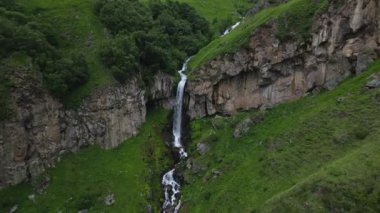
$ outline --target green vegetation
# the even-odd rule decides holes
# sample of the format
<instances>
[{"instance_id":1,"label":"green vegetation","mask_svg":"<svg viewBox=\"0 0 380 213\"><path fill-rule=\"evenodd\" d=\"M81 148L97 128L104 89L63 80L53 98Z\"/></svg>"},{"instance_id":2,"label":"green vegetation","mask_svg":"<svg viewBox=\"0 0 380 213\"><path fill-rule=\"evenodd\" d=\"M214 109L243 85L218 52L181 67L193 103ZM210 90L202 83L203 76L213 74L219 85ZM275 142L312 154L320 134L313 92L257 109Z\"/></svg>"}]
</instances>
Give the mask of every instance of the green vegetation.
<instances>
[{"instance_id":1,"label":"green vegetation","mask_svg":"<svg viewBox=\"0 0 380 213\"><path fill-rule=\"evenodd\" d=\"M189 149L189 155L193 157L193 168L201 168L186 172L185 179L188 183L183 189L183 212L327 212L331 211L352 212L379 212L380 187L379 183L380 169L380 116L378 112L380 104L380 89L368 90L363 88L370 74L380 71L380 61L376 61L364 74L346 81L334 91L325 92L316 96L309 96L301 100L280 105L266 112L243 112L231 117L220 117L200 119L192 122L192 143ZM233 139L233 132L238 123L247 118L255 119L265 117L260 123L251 127L247 133L238 139ZM210 151L204 155L197 154L196 147L197 143L205 143L210 147ZM221 172L217 177L215 171Z\"/></svg>"},{"instance_id":2,"label":"green vegetation","mask_svg":"<svg viewBox=\"0 0 380 213\"><path fill-rule=\"evenodd\" d=\"M218 31L219 33L223 32L226 28L230 26L235 22L241 17L244 16L246 11L251 8L256 1L248 0L206 0L208 1L202 0L176 0L179 2L186 3L196 9L196 11L210 23L213 32ZM150 0L142 0L142 2L147 2Z\"/></svg>"},{"instance_id":3,"label":"green vegetation","mask_svg":"<svg viewBox=\"0 0 380 213\"><path fill-rule=\"evenodd\" d=\"M16 4L12 1L8 2L3 2L0 8L0 64L1 80L4 84L0 90L0 100L6 106L9 102L9 89L12 85L12 78L18 78L14 76L20 76L25 75L27 71L31 71L42 74L42 78L46 87L57 97L60 99L88 80L88 68L87 63L82 55L73 53L65 55L61 54L59 50L60 46L57 41L57 37L50 25L39 21L34 17L25 12L23 7ZM0 117L5 118L3 109Z\"/></svg>"},{"instance_id":4,"label":"green vegetation","mask_svg":"<svg viewBox=\"0 0 380 213\"><path fill-rule=\"evenodd\" d=\"M147 4L140 3L139 1L125 0L98 0L95 5L95 12L110 31L113 36L103 47L101 53L101 58L106 67L110 69L117 80L123 82L135 75L141 76L146 83L151 79L154 74L160 70L170 74L175 74L185 58L196 53L199 49L207 43L211 37L211 33L207 21L198 15L194 9L187 4L169 1L164 3L157 1L152 1Z\"/></svg>"},{"instance_id":5,"label":"green vegetation","mask_svg":"<svg viewBox=\"0 0 380 213\"><path fill-rule=\"evenodd\" d=\"M75 154L68 154L55 168L48 170L48 176L52 179L45 193L37 194L29 184L23 184L0 191L0 212L8 212L10 208L17 204L20 212L76 212L82 209L88 209L92 212L125 212L125 210L132 212L141 212L150 204L155 211L158 211L160 207L162 194L160 182L161 175L167 167L169 169L169 160L167 150L162 139L161 135L168 121L169 115L168 111L159 110L151 113L148 116L147 122L141 127L140 132L136 137L128 140L117 148L113 150L104 150L96 146L89 147ZM114 193L116 201L114 205L107 207L104 203L104 198L109 193ZM36 202L27 199L29 194L36 194ZM39 185L38 180L33 185ZM43 175L40 180L45 180Z\"/></svg>"},{"instance_id":6,"label":"green vegetation","mask_svg":"<svg viewBox=\"0 0 380 213\"><path fill-rule=\"evenodd\" d=\"M69 107L73 107L78 106L84 97L89 95L94 89L106 85L112 84L114 81L112 77L103 66L99 58L99 49L107 36L104 32L103 26L93 12L95 0L83 0L79 1L73 0L62 0L58 1L52 0L16 0L26 13L32 16L41 23L50 25L50 30L56 37L56 42L58 46L59 53L64 56L69 58L73 55L83 55L88 67L89 76L88 80L79 87L72 90L64 96L64 102Z\"/></svg>"},{"instance_id":7,"label":"green vegetation","mask_svg":"<svg viewBox=\"0 0 380 213\"><path fill-rule=\"evenodd\" d=\"M232 53L243 46L248 44L250 36L261 26L272 20L279 20L279 30L277 34L281 39L287 39L293 36L304 38L309 32L314 15L324 9L328 4L328 0L317 1L309 0L290 0L288 3L279 5L271 8L265 9L253 16L246 18L242 24L229 34L223 37L218 38L214 40L209 44L203 48L194 56L189 65L189 72L191 72L220 55L227 53ZM195 78L195 76L190 76L191 78Z\"/></svg>"}]
</instances>

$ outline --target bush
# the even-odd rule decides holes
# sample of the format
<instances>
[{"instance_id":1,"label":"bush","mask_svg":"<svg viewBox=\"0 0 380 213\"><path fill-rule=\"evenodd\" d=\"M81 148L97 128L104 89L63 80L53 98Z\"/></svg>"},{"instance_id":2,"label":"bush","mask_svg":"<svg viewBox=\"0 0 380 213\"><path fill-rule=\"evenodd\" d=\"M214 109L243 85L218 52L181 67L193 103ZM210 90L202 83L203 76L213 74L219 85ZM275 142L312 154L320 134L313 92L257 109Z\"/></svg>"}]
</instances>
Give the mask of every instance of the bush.
<instances>
[{"instance_id":1,"label":"bush","mask_svg":"<svg viewBox=\"0 0 380 213\"><path fill-rule=\"evenodd\" d=\"M69 92L73 89L83 84L87 81L89 76L88 71L88 67L83 55L74 55L70 58L64 58L52 61L51 61L43 71L44 82L50 91L57 97L62 98Z\"/></svg>"}]
</instances>

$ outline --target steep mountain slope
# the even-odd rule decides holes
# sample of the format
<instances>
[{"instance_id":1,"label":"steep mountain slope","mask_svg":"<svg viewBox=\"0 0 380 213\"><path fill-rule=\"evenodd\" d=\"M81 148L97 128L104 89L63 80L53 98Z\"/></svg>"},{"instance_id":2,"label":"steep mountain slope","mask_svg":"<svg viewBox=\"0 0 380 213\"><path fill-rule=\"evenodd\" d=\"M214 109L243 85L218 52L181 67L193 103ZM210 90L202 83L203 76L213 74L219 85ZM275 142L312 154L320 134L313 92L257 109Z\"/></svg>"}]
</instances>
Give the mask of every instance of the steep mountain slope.
<instances>
[{"instance_id":1,"label":"steep mountain slope","mask_svg":"<svg viewBox=\"0 0 380 213\"><path fill-rule=\"evenodd\" d=\"M191 121L191 132L184 133L184 143L190 135L192 140L185 149L189 150L189 158L174 166L183 182L182 212L379 212L379 138L380 137L380 5L376 0L328 1L328 0L261 1L266 8L273 2L276 6L259 11L255 6L239 27L230 34L216 39L193 57L186 90L185 110ZM193 39L180 35L190 29L195 37L205 37L196 30L209 28L198 23L205 23L204 19L190 28L181 21L198 16L191 7L172 3L170 7L162 7L161 3L152 4L154 7L145 18L149 24L140 31L126 26L124 10L136 3L139 9L149 9L137 1L125 2L122 7L114 0L104 8L97 8L98 17L109 29L105 28L93 13L94 0L71 1L16 0L24 5L29 14L34 16L20 27L31 28L30 35L41 34L49 42L49 35L34 30L36 20L58 26L52 31L58 38L53 45L64 58L76 52L83 53L88 64L90 77L85 85L75 88L64 100L64 104L45 89L42 74L31 69L35 65L32 57L24 57L22 52L9 56L10 76L5 85L2 76L0 76L0 104L8 101L13 111L12 116L0 121L0 211L8 212L13 207L21 212L75 212L85 209L96 212L159 212L164 193L160 185L162 173L171 167L172 153L164 146L169 144L171 137L166 135L170 113L162 110L152 111L145 122L147 111L155 107L171 108L175 80L162 69L173 55L179 64L181 59L198 49L196 45L186 45L193 50L185 53L173 49L167 56L172 41L188 50L185 44L195 44ZM256 1L197 1L197 0L181 0L197 8L217 30L224 29L226 23L231 23ZM110 70L123 71L128 83L119 85L101 63L105 63ZM0 25L4 19L23 18L19 13L9 13L0 8ZM142 58L151 64L149 74L141 71L145 68L134 63L128 64L131 61L140 63ZM114 196L117 201L108 207L104 200ZM99 58L99 51L106 49L107 57ZM3 100L1 94L9 94L9 100ZM79 152L77 151L90 145L96 145ZM115 22L121 28L113 29ZM214 4L215 8L205 7ZM102 43L109 39L105 46Z\"/></svg>"},{"instance_id":2,"label":"steep mountain slope","mask_svg":"<svg viewBox=\"0 0 380 213\"><path fill-rule=\"evenodd\" d=\"M192 68L191 79L188 83L188 113L191 118L201 117L218 113L230 114L240 110L263 107L269 107L275 104L300 98L306 93L314 90L327 89L332 89L340 82L351 75L360 74L373 60L378 58L380 54L380 7L377 1L368 1L358 0L341 3L324 1L292 0L285 4L264 10L249 18L231 34L213 41L195 56L190 64Z\"/></svg>"},{"instance_id":3,"label":"steep mountain slope","mask_svg":"<svg viewBox=\"0 0 380 213\"><path fill-rule=\"evenodd\" d=\"M280 105L265 112L255 111L240 113L230 117L205 118L192 121L192 140L189 156L194 156L187 161L188 171L184 174L185 183L183 197L184 204L183 212L327 212L343 212L347 211L362 212L376 212L380 210L378 203L380 186L378 180L380 175L379 158L380 119L379 115L380 105L379 99L380 89L367 89L366 84L374 78L380 79L380 61L377 61L370 69L359 76L348 80L333 91L325 92L319 95L311 95L298 101Z\"/></svg>"}]
</instances>

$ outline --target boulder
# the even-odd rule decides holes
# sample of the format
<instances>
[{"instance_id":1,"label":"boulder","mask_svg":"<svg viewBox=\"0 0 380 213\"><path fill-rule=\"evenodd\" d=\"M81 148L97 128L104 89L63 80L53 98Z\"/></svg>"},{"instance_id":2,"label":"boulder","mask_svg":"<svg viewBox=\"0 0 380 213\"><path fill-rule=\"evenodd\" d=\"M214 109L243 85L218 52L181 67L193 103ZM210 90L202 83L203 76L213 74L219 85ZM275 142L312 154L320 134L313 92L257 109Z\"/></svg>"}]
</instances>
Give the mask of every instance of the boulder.
<instances>
[{"instance_id":1,"label":"boulder","mask_svg":"<svg viewBox=\"0 0 380 213\"><path fill-rule=\"evenodd\" d=\"M203 143L198 143L197 146L197 150L199 153L199 154L203 155L207 153L209 150L209 149L208 145L207 145Z\"/></svg>"},{"instance_id":2,"label":"boulder","mask_svg":"<svg viewBox=\"0 0 380 213\"><path fill-rule=\"evenodd\" d=\"M366 83L366 87L370 89L379 88L380 86L380 74L373 74L368 78L368 82Z\"/></svg>"}]
</instances>

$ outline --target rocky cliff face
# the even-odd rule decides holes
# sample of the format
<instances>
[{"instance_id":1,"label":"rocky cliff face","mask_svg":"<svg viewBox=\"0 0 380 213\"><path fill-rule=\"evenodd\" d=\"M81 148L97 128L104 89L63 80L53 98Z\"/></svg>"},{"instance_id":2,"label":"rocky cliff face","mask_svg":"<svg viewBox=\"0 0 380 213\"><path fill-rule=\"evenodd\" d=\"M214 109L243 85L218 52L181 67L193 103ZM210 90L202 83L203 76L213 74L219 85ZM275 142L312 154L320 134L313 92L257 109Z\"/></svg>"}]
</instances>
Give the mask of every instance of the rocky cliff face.
<instances>
[{"instance_id":1,"label":"rocky cliff face","mask_svg":"<svg viewBox=\"0 0 380 213\"><path fill-rule=\"evenodd\" d=\"M153 105L163 107L167 109L172 109L173 106L175 101L175 95L174 93L176 84L173 77L160 71L155 75L153 80L149 86L149 91L148 98L152 103Z\"/></svg>"},{"instance_id":2,"label":"rocky cliff face","mask_svg":"<svg viewBox=\"0 0 380 213\"><path fill-rule=\"evenodd\" d=\"M187 89L188 99L187 97L188 113L191 118L202 117L218 113L225 114L232 114L239 110L255 108L265 108L280 103L300 98L306 94L323 88L332 90L339 83L351 75L359 74L365 70L372 61L380 56L380 6L377 0L352 0L343 2L343 6L338 9L330 8L328 12L318 18L314 21L312 33L308 42L292 41L280 42L275 35L277 26L276 22L265 25L252 34L248 48L241 49L235 53L218 57L195 72L197 79L188 82Z\"/></svg>"},{"instance_id":3,"label":"rocky cliff face","mask_svg":"<svg viewBox=\"0 0 380 213\"><path fill-rule=\"evenodd\" d=\"M137 81L132 81L124 86L115 86L102 89L85 99L78 110L65 110L60 102L50 96L42 87L41 82L21 73L28 73L23 71L13 79L20 86L13 88L12 95L13 107L15 115L12 119L6 122L0 123L0 188L19 183L27 179L36 177L48 168L53 166L61 154L68 152L74 152L82 147L97 143L105 149L116 147L126 139L137 134L139 126L145 121L146 110L144 92L137 85Z\"/></svg>"}]
</instances>

